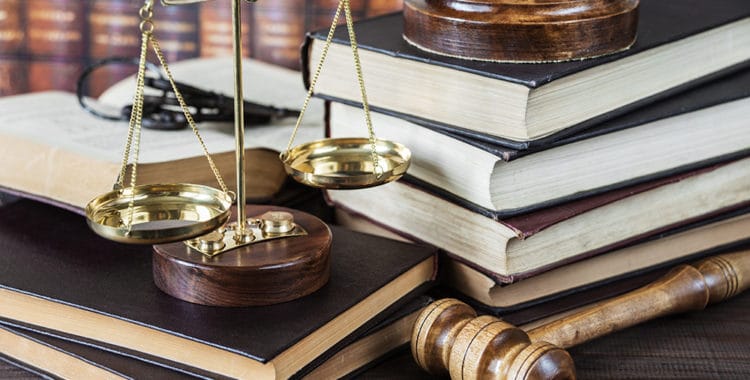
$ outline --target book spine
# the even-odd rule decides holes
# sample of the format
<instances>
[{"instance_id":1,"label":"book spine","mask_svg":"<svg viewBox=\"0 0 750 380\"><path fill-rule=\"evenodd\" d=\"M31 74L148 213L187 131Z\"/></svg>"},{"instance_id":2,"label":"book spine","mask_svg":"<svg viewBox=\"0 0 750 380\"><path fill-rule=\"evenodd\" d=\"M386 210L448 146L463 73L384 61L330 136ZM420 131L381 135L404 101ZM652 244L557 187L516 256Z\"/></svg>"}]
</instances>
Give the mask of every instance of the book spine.
<instances>
[{"instance_id":1,"label":"book spine","mask_svg":"<svg viewBox=\"0 0 750 380\"><path fill-rule=\"evenodd\" d=\"M27 0L26 17L26 33L28 40L27 48L31 58L28 70L28 83L30 91L59 90L74 91L77 78L83 67L83 62L86 46L84 21L87 3L82 1L50 0Z\"/></svg>"},{"instance_id":2,"label":"book spine","mask_svg":"<svg viewBox=\"0 0 750 380\"><path fill-rule=\"evenodd\" d=\"M210 57L233 56L232 22L232 14L231 4L227 1L215 0L201 3L199 13L199 31L200 57ZM242 44L243 56L250 57L253 51L252 44L252 18L254 6L245 6L243 2L241 26L243 37Z\"/></svg>"},{"instance_id":3,"label":"book spine","mask_svg":"<svg viewBox=\"0 0 750 380\"><path fill-rule=\"evenodd\" d=\"M155 33L162 49L167 63L174 62L199 56L198 39L199 34L198 19L198 4L164 6L159 3L155 10Z\"/></svg>"},{"instance_id":4,"label":"book spine","mask_svg":"<svg viewBox=\"0 0 750 380\"><path fill-rule=\"evenodd\" d=\"M368 0L367 6L365 12L365 17L374 17L390 13L402 11L403 7L403 0Z\"/></svg>"},{"instance_id":5,"label":"book spine","mask_svg":"<svg viewBox=\"0 0 750 380\"><path fill-rule=\"evenodd\" d=\"M140 20L138 13L140 3L127 0L98 0L93 3L89 14L90 54L91 61L113 56L138 57L141 43ZM167 63L198 56L198 5L163 6L158 2L154 12L155 35L158 39ZM137 67L127 64L112 64L92 72L89 82L89 95L97 96L113 84L134 73ZM149 51L149 61L157 61L153 52Z\"/></svg>"},{"instance_id":6,"label":"book spine","mask_svg":"<svg viewBox=\"0 0 750 380\"><path fill-rule=\"evenodd\" d=\"M308 2L309 6L307 24L307 30L316 30L329 28L339 2L338 0L316 0ZM365 11L368 5L372 0L352 0L350 2L353 19L358 20L365 16ZM345 18L342 10L339 20L338 25L345 24Z\"/></svg>"},{"instance_id":7,"label":"book spine","mask_svg":"<svg viewBox=\"0 0 750 380\"><path fill-rule=\"evenodd\" d=\"M254 56L260 60L299 70L300 66L300 59L299 48L304 40L306 15L305 10L305 1L297 0L276 0L272 1L261 1L256 4L255 15L255 25L254 42L255 52Z\"/></svg>"},{"instance_id":8,"label":"book spine","mask_svg":"<svg viewBox=\"0 0 750 380\"><path fill-rule=\"evenodd\" d=\"M141 35L138 27L140 20L138 15L139 3L125 0L98 0L92 2L88 17L90 46L89 57L92 61L114 56L130 57L137 58L139 53ZM88 95L97 96L113 84L129 75L134 74L137 68L129 64L111 64L93 71L88 81Z\"/></svg>"},{"instance_id":9,"label":"book spine","mask_svg":"<svg viewBox=\"0 0 750 380\"><path fill-rule=\"evenodd\" d=\"M5 0L0 2L0 96L19 94L27 91L28 87L26 67L24 56L25 30L23 19L24 8L22 0Z\"/></svg>"}]
</instances>

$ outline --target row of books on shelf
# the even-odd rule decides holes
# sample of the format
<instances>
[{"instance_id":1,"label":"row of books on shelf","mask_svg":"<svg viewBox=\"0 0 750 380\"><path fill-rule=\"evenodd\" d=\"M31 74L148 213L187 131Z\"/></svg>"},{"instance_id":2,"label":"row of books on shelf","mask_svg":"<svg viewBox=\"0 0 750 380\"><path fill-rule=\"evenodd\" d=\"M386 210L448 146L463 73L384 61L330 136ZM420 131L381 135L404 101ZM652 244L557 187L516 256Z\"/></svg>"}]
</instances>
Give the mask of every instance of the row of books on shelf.
<instances>
[{"instance_id":1,"label":"row of books on shelf","mask_svg":"<svg viewBox=\"0 0 750 380\"><path fill-rule=\"evenodd\" d=\"M77 78L84 66L96 60L113 56L138 57L140 45L139 17L138 10L144 2L125 0L79 1L52 0L3 0L0 4L0 96L47 90L74 91ZM330 26L337 2L325 0L314 1L288 0L284 1L264 1L243 7L243 54L260 60L298 69L300 64L299 49L306 31ZM155 12L156 32L168 61L199 57L232 56L231 2L216 0L201 3L176 6L163 6L157 2ZM88 84L90 93L96 96L112 84L136 71L134 66L125 64L112 64L94 72ZM355 19L401 10L402 0L366 0L351 2Z\"/></svg>"},{"instance_id":2,"label":"row of books on shelf","mask_svg":"<svg viewBox=\"0 0 750 380\"><path fill-rule=\"evenodd\" d=\"M745 131L749 113L750 13L743 0L727 0L720 5L698 0L642 0L638 43L629 51L587 61L530 65L467 62L422 53L402 41L400 14L358 22L357 27L375 131L379 137L402 142L413 150L413 163L404 181L357 191L326 191L325 197L336 210L334 234L331 282L311 297L273 307L218 309L183 303L159 292L151 282L149 249L108 243L89 233L81 216L29 201L13 202L0 209L0 242L3 246L0 290L2 334L12 334L9 342L30 341L119 373L117 360L145 362L155 370L200 377L296 377L329 378L343 375L408 342L415 311L428 300L420 295L455 294L483 310L520 325L642 286L675 264L750 245L750 135ZM98 177L79 169L119 161L76 148L36 134L16 117L0 122L7 162L48 174L42 180L10 170L0 171L0 186L80 211L85 201L106 185L79 186ZM327 101L327 131L334 137L365 134L362 111L357 105L356 80L340 66L350 62L341 29L322 77L316 95ZM195 69L217 63L200 60L175 65L174 73L204 72L185 76L197 86L229 93L215 86L217 72ZM275 142L274 132L280 131L281 143L262 143L269 152L282 150L289 130L263 127L247 132ZM311 34L305 46L303 70L313 65L320 52L322 34ZM173 165L166 173L193 166L176 153L169 157L150 157L152 166ZM29 95L0 100L18 108L44 96L70 97L58 93ZM31 362L34 350L16 354L17 361ZM104 99L123 99L114 87ZM74 156L79 164L64 165ZM439 291L425 290L437 282ZM665 24L662 20L691 20Z\"/></svg>"}]
</instances>

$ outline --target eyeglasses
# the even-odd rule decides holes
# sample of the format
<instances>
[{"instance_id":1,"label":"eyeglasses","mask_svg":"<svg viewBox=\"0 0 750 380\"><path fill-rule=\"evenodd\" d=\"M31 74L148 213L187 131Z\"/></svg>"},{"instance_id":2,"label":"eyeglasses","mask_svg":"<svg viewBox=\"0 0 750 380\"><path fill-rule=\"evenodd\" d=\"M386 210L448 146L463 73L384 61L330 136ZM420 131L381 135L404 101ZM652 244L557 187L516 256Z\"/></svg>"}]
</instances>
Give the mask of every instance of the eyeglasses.
<instances>
[{"instance_id":1,"label":"eyeglasses","mask_svg":"<svg viewBox=\"0 0 750 380\"><path fill-rule=\"evenodd\" d=\"M162 130L179 130L187 127L188 123L168 80L162 76L161 71L154 65L149 63L147 67L150 73L155 73L158 77L149 76L145 77L145 86L160 91L159 95L144 95L142 126L146 128ZM181 93L185 101L190 107L191 115L195 122L218 122L234 120L234 107L233 98L182 83L176 81L176 86ZM128 105L122 108L119 114L106 114L92 107L88 102L84 93L87 78L96 70L106 65L127 63L137 65L138 61L132 58L116 57L111 57L97 61L90 65L83 71L78 80L76 93L79 103L84 110L100 118L108 120L129 120L133 105ZM267 124L280 119L299 116L300 111L266 105L248 101L244 101L245 122L251 125Z\"/></svg>"}]
</instances>

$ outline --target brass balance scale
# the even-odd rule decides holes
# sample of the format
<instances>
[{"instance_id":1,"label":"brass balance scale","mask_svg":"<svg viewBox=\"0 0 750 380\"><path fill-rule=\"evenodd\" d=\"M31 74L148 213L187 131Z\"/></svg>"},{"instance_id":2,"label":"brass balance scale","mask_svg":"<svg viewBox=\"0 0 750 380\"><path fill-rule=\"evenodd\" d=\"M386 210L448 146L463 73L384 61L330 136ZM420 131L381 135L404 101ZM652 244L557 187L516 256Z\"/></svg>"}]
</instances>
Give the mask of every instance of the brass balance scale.
<instances>
[{"instance_id":1,"label":"brass balance scale","mask_svg":"<svg viewBox=\"0 0 750 380\"><path fill-rule=\"evenodd\" d=\"M157 286L168 294L189 302L220 306L266 305L292 300L314 292L327 282L329 275L329 254L332 236L328 226L312 215L286 208L245 204L245 173L240 14L241 0L232 0L235 86L234 103L234 122L237 186L235 193L227 188L205 145L182 97L177 90L154 33L153 0L147 0L140 10L142 41L133 107L120 173L113 190L92 200L85 209L90 228L103 237L123 243L154 244L153 264L154 280ZM288 173L296 180L310 186L335 189L356 189L379 185L401 178L410 164L410 150L397 143L376 139L372 126L353 26L349 0L340 0L319 62L287 149L279 155ZM188 122L200 144L220 189L195 184L136 184L143 100L146 54L150 42L168 78ZM369 137L326 139L292 147L324 62L342 10L346 18ZM188 4L206 0L161 0L164 5ZM228 222L233 211L237 221Z\"/></svg>"}]
</instances>

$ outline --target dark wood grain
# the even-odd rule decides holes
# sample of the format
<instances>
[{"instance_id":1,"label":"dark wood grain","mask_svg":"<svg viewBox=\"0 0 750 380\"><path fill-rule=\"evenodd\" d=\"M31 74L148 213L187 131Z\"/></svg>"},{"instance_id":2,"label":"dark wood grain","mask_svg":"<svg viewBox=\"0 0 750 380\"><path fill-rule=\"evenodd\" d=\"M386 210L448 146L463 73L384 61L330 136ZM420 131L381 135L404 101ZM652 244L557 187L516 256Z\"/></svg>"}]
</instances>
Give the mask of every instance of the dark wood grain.
<instances>
[{"instance_id":1,"label":"dark wood grain","mask_svg":"<svg viewBox=\"0 0 750 380\"><path fill-rule=\"evenodd\" d=\"M470 59L510 62L550 62L595 57L623 50L632 45L636 38L639 0L410 0L406 0L404 6L404 38L419 48L440 54Z\"/></svg>"},{"instance_id":2,"label":"dark wood grain","mask_svg":"<svg viewBox=\"0 0 750 380\"><path fill-rule=\"evenodd\" d=\"M329 277L329 253L332 239L330 230L326 224L310 214L277 206L250 206L246 207L248 216L257 216L271 210L287 211L293 214L295 222L307 230L309 235L261 242L232 250L213 258L208 258L180 242L154 246L153 265L154 281L161 290L173 296L189 302L217 306L243 306L266 305L289 301L310 294L324 285Z\"/></svg>"}]
</instances>

